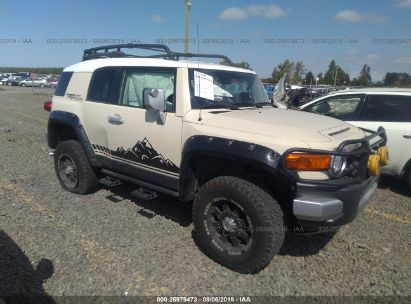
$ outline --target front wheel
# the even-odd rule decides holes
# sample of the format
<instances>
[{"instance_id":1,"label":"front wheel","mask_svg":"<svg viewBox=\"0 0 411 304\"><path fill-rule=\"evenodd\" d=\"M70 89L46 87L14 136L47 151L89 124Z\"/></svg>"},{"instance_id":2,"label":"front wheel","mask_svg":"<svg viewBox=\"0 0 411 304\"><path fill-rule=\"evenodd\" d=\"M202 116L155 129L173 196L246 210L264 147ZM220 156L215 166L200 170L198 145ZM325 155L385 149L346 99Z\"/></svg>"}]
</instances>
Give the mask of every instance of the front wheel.
<instances>
[{"instance_id":1,"label":"front wheel","mask_svg":"<svg viewBox=\"0 0 411 304\"><path fill-rule=\"evenodd\" d=\"M264 268L271 260L274 254L279 252L283 244L286 230L282 211L278 203L265 191L253 183L236 177L225 176L215 178L203 185L193 203L193 218L194 226L200 247L214 260L231 269L243 273L254 273Z\"/></svg>"},{"instance_id":2,"label":"front wheel","mask_svg":"<svg viewBox=\"0 0 411 304\"><path fill-rule=\"evenodd\" d=\"M86 194L94 192L97 189L98 181L93 169L89 163L83 148L79 142L74 140L69 140L58 144L54 154L54 158L55 170L60 183L63 188L68 191L80 194Z\"/></svg>"}]
</instances>

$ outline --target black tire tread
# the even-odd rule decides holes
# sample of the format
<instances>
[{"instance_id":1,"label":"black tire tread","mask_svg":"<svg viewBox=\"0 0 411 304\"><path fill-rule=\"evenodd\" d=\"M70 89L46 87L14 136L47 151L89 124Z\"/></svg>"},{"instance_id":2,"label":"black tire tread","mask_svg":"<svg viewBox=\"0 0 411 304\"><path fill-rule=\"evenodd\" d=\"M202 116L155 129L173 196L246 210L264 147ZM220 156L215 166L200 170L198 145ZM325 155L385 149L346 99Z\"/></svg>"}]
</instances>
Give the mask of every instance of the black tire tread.
<instances>
[{"instance_id":1,"label":"black tire tread","mask_svg":"<svg viewBox=\"0 0 411 304\"><path fill-rule=\"evenodd\" d=\"M95 173L88 160L83 148L79 142L75 140L68 140L60 143L57 147L54 154L55 169L60 183L64 189L70 192L81 194L89 194L95 192L98 186L98 181ZM57 165L57 159L60 154L65 154L70 155L75 163L79 178L78 186L72 189L65 186L62 182L58 174Z\"/></svg>"},{"instance_id":2,"label":"black tire tread","mask_svg":"<svg viewBox=\"0 0 411 304\"><path fill-rule=\"evenodd\" d=\"M257 256L252 259L249 263L241 265L230 265L218 260L218 262L232 269L241 273L255 273L269 264L275 254L279 252L284 241L285 233L282 210L278 203L265 191L256 185L246 180L232 176L223 176L212 179L201 187L198 194L193 203L193 219L197 219L199 210L196 206L206 192L211 188L225 186L233 187L246 196L246 201L252 201L256 209L263 219L264 225L271 226L270 236L263 246L264 250ZM216 260L211 251L208 244L201 237L198 241L200 246L205 252L209 256ZM283 231L284 234L274 232Z\"/></svg>"}]
</instances>

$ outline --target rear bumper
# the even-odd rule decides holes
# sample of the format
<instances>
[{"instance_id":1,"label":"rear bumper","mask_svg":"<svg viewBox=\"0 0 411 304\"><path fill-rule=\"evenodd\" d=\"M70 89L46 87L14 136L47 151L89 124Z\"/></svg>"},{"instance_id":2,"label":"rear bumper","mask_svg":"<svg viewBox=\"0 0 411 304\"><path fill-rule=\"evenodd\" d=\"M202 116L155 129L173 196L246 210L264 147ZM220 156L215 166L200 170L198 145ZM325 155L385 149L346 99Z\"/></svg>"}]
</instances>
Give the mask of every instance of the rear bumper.
<instances>
[{"instance_id":1,"label":"rear bumper","mask_svg":"<svg viewBox=\"0 0 411 304\"><path fill-rule=\"evenodd\" d=\"M293 201L293 213L300 225L310 227L316 227L321 226L325 227L340 226L348 223L355 219L359 213L370 201L376 190L379 177L371 177L359 184L354 184L346 186L327 186L310 183L297 183L297 188L296 197Z\"/></svg>"}]
</instances>

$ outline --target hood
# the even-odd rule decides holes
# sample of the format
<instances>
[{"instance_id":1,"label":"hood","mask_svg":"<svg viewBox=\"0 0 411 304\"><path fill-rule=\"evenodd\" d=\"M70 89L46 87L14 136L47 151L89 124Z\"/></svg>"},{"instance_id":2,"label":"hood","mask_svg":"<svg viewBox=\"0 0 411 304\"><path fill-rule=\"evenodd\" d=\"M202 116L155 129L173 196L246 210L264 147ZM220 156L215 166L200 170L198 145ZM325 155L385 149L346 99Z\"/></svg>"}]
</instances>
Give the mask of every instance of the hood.
<instances>
[{"instance_id":1,"label":"hood","mask_svg":"<svg viewBox=\"0 0 411 304\"><path fill-rule=\"evenodd\" d=\"M329 117L311 113L294 110L289 110L277 109L270 107L265 107L261 108L244 108L237 110L227 110L223 109L209 110L202 110L201 117L201 125L220 129L223 134L223 129L245 133L285 139L298 140L308 143L313 142L330 142L335 140L339 141L355 137L359 138L364 136L362 132L357 128L342 121ZM199 123L196 115L189 115L190 119L192 123Z\"/></svg>"}]
</instances>

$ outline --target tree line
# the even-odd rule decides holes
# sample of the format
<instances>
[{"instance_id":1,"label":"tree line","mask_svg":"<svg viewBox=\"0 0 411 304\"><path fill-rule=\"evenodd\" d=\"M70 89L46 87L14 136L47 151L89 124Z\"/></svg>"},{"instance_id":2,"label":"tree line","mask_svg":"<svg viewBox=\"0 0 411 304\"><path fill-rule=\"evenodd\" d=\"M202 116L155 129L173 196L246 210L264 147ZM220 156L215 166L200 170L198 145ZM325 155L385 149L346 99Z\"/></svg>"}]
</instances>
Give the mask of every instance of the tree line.
<instances>
[{"instance_id":1,"label":"tree line","mask_svg":"<svg viewBox=\"0 0 411 304\"><path fill-rule=\"evenodd\" d=\"M289 77L290 83L294 84L315 85L348 86L369 86L373 85L371 74L371 67L366 64L360 70L359 76L351 79L349 73L347 72L333 60L329 63L328 68L324 73L321 72L315 75L312 71L306 71L305 65L302 61L298 61L295 63L287 59L284 62L275 67L268 81L275 83L286 73Z\"/></svg>"},{"instance_id":2,"label":"tree line","mask_svg":"<svg viewBox=\"0 0 411 304\"><path fill-rule=\"evenodd\" d=\"M13 73L26 72L40 74L61 74L64 68L60 67L46 67L42 68L28 67L0 67L0 73Z\"/></svg>"},{"instance_id":3,"label":"tree line","mask_svg":"<svg viewBox=\"0 0 411 304\"><path fill-rule=\"evenodd\" d=\"M276 83L283 75L287 74L289 78L290 83L295 84L313 85L352 86L378 86L401 87L411 87L411 77L409 73L402 73L390 72L386 73L383 81L373 82L371 75L371 67L366 64L361 68L359 76L351 79L349 74L345 71L333 60L329 63L327 71L319 73L315 75L312 71L307 71L303 61L292 62L288 58L280 64L274 67L270 78L261 79L263 82ZM0 67L0 72L7 73L27 72L41 74L61 74L64 68L60 67L36 68L30 67ZM241 62L235 62L233 66L252 70L250 63L243 61ZM222 60L221 64L228 65L228 62Z\"/></svg>"},{"instance_id":4,"label":"tree line","mask_svg":"<svg viewBox=\"0 0 411 304\"><path fill-rule=\"evenodd\" d=\"M378 86L401 87L411 87L411 76L407 73L388 72L382 81L372 82L371 67L365 63L361 69L358 77L351 78L347 72L333 60L329 63L328 68L324 73L321 72L315 75L312 71L307 71L303 61L292 62L288 58L280 64L274 67L270 78L261 79L264 82L277 83L280 78L286 74L288 75L290 84L317 85L346 86ZM251 65L247 62L238 62L233 65L242 68L251 69ZM227 64L226 62L222 62L223 64Z\"/></svg>"}]
</instances>

